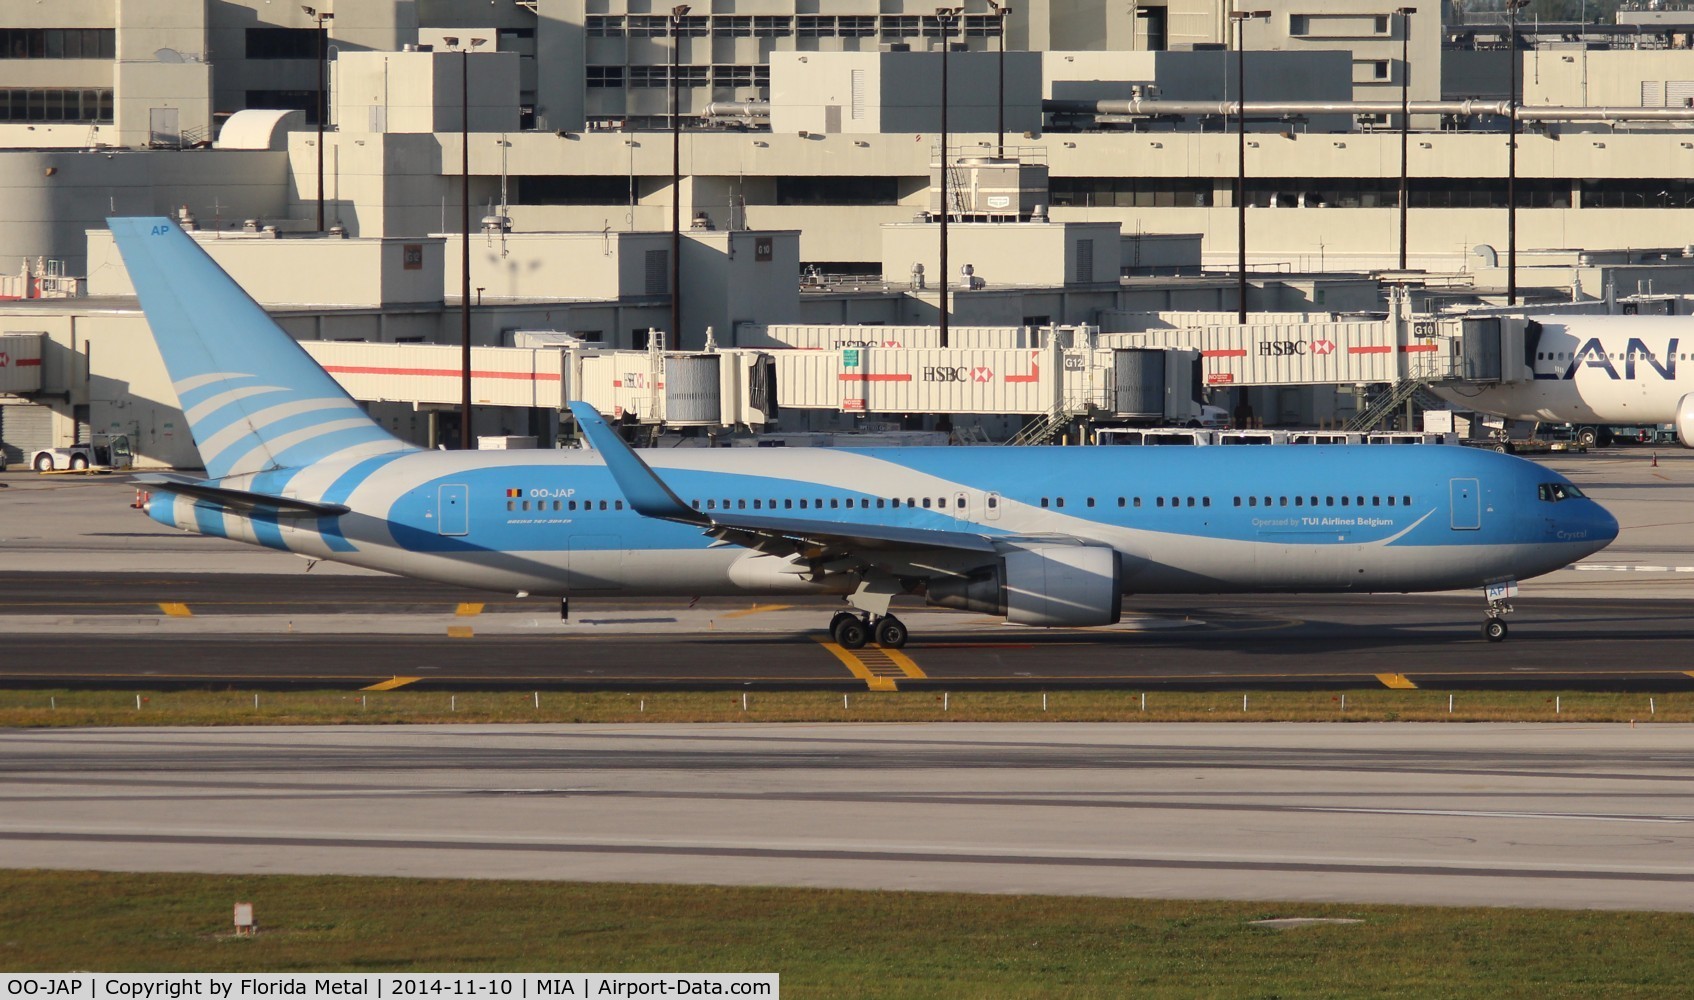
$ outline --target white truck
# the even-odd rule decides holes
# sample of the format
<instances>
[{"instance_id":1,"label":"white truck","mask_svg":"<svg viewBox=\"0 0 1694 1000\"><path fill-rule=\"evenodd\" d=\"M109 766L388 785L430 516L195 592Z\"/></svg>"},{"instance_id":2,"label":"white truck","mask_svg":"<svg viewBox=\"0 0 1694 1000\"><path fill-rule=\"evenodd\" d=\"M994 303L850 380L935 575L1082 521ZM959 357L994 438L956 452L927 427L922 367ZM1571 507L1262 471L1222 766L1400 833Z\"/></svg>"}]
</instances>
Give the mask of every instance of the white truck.
<instances>
[{"instance_id":1,"label":"white truck","mask_svg":"<svg viewBox=\"0 0 1694 1000\"><path fill-rule=\"evenodd\" d=\"M51 472L69 470L81 471L91 469L127 469L133 465L133 455L127 435L95 433L89 442L81 442L65 447L42 449L29 453L28 460L31 468L38 472Z\"/></svg>"}]
</instances>

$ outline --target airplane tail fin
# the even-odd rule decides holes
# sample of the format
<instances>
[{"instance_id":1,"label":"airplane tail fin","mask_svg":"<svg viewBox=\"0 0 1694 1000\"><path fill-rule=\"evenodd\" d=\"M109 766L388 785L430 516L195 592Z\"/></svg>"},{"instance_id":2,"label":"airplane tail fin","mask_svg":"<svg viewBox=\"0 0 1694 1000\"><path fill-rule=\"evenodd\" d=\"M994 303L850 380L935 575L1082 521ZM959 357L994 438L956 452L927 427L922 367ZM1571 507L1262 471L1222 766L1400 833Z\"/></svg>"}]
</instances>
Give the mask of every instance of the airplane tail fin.
<instances>
[{"instance_id":1,"label":"airplane tail fin","mask_svg":"<svg viewBox=\"0 0 1694 1000\"><path fill-rule=\"evenodd\" d=\"M385 431L186 234L167 217L109 218L109 223L210 478L220 478L281 468L295 468L330 459L345 460L415 449Z\"/></svg>"}]
</instances>

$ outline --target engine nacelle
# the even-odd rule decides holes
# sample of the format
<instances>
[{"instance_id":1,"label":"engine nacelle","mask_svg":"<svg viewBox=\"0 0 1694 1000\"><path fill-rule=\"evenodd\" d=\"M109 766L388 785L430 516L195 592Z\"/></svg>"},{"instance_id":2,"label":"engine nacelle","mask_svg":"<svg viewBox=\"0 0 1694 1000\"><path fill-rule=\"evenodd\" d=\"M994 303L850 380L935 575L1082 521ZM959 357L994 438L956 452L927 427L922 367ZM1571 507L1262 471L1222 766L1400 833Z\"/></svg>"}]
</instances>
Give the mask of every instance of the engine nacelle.
<instances>
[{"instance_id":1,"label":"engine nacelle","mask_svg":"<svg viewBox=\"0 0 1694 1000\"><path fill-rule=\"evenodd\" d=\"M1678 402L1675 411L1674 423L1679 441L1685 447L1694 448L1694 393L1684 395Z\"/></svg>"},{"instance_id":2,"label":"engine nacelle","mask_svg":"<svg viewBox=\"0 0 1694 1000\"><path fill-rule=\"evenodd\" d=\"M1009 623L1025 625L1069 627L1115 624L1121 617L1119 557L1114 549L1102 545L1036 543L1005 546L998 561L962 575L930 579L926 592L931 605L1005 616Z\"/></svg>"}]
</instances>

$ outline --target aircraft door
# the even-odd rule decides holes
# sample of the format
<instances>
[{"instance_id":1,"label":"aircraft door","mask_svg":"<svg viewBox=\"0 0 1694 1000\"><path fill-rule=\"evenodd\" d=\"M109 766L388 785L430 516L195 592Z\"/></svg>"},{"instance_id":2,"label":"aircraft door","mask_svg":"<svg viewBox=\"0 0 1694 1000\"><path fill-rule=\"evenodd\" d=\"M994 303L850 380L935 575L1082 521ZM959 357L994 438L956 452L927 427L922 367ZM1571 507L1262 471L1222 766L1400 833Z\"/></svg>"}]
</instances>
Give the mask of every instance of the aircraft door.
<instances>
[{"instance_id":1,"label":"aircraft door","mask_svg":"<svg viewBox=\"0 0 1694 1000\"><path fill-rule=\"evenodd\" d=\"M468 508L468 486L460 484L444 485L439 488L437 513L438 533L442 535L459 536L468 534L469 521Z\"/></svg>"},{"instance_id":2,"label":"aircraft door","mask_svg":"<svg viewBox=\"0 0 1694 1000\"><path fill-rule=\"evenodd\" d=\"M1481 518L1479 480L1471 478L1455 478L1450 481L1450 494L1451 528L1455 530L1478 530L1481 526Z\"/></svg>"},{"instance_id":3,"label":"aircraft door","mask_svg":"<svg viewBox=\"0 0 1694 1000\"><path fill-rule=\"evenodd\" d=\"M990 492L986 494L984 515L986 520L994 521L999 519L1002 500L1001 495L996 492Z\"/></svg>"}]
</instances>

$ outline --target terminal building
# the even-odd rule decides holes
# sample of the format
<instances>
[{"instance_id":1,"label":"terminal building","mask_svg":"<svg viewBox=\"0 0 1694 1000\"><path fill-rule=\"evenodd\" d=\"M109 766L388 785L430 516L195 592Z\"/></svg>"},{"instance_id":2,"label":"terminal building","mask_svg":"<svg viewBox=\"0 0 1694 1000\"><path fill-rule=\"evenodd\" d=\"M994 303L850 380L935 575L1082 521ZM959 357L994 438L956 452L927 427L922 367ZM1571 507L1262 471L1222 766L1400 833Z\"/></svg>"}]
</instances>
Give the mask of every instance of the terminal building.
<instances>
[{"instance_id":1,"label":"terminal building","mask_svg":"<svg viewBox=\"0 0 1694 1000\"><path fill-rule=\"evenodd\" d=\"M0 300L0 335L41 337L39 386L0 393L0 431L13 452L106 429L132 433L147 462L193 462L103 222L108 215L167 214L196 226L209 250L301 339L411 349L458 341L461 183L470 189L473 340L483 349L530 350L554 334L576 354L779 350L766 331L790 326L937 325L945 293L951 323L997 329L1072 327L1132 334L1117 317L1185 310L1388 317L1394 289L1407 313L1504 300L1508 286L1532 303L1694 292L1686 264L1694 212L1694 14L1594 27L1459 22L1446 10L1388 14L1361 3L1269 4L1268 18L1231 19L1226 4L1026 5L1002 15L990 5L942 20L933 7L824 14L796 4L736 3L667 14L561 2L342 0L332 5L81 0L0 11ZM1331 423L1361 408L1354 384L1325 392L1254 390L1261 419ZM421 440L450 437L451 409L411 384L404 399L361 388L398 431ZM840 425L783 411L780 371L769 411L751 406L759 363L740 363L729 425L755 410L796 430ZM530 404L488 403L477 432L547 438L557 429ZM1510 164L1503 110L1516 78L1523 131ZM1001 437L1040 413L978 422ZM1403 137L1409 208L1403 234L1398 210ZM1234 269L1243 252L1250 270L1243 302ZM1506 191L1516 190L1515 241L1510 241ZM935 410L887 414L897 427ZM945 268L937 229L951 221Z\"/></svg>"}]
</instances>

